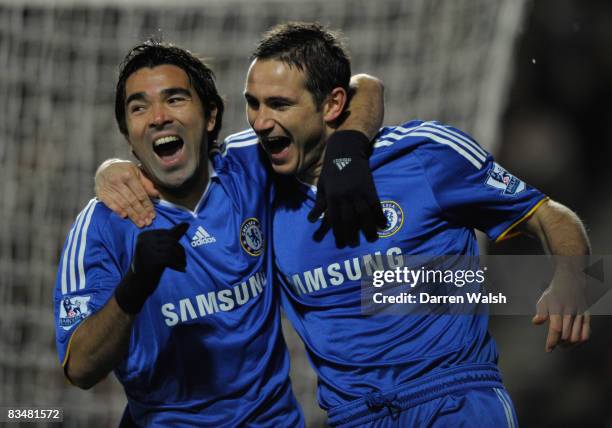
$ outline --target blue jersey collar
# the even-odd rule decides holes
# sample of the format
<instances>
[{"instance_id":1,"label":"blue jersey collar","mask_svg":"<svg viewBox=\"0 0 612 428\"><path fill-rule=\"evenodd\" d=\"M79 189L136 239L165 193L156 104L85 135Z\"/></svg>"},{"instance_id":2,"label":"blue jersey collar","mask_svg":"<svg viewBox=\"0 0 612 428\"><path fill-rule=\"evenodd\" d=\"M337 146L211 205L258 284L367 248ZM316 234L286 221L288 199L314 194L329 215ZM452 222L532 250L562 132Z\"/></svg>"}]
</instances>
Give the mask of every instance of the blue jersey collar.
<instances>
[{"instance_id":1,"label":"blue jersey collar","mask_svg":"<svg viewBox=\"0 0 612 428\"><path fill-rule=\"evenodd\" d=\"M197 214L200 210L205 201L212 183L213 179L218 179L217 173L211 161L208 159L208 167L209 177L207 185L203 192L201 197L195 207L193 211L183 206L161 199L157 200L159 205L175 209L186 212L190 214L194 217L197 217Z\"/></svg>"},{"instance_id":2,"label":"blue jersey collar","mask_svg":"<svg viewBox=\"0 0 612 428\"><path fill-rule=\"evenodd\" d=\"M313 199L314 200L316 199L317 191L317 186L306 183L298 178L294 177L295 179L299 184L298 188L309 197Z\"/></svg>"}]
</instances>

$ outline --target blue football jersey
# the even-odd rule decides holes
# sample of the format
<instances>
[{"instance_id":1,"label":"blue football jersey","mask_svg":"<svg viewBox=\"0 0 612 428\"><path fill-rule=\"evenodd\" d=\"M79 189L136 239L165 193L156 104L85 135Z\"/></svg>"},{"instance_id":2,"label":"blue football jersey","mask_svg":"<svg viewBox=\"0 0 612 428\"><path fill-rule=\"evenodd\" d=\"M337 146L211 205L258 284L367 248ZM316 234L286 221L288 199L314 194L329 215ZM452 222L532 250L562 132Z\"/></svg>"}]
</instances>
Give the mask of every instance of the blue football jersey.
<instances>
[{"instance_id":1,"label":"blue football jersey","mask_svg":"<svg viewBox=\"0 0 612 428\"><path fill-rule=\"evenodd\" d=\"M278 282L282 285L281 300L288 317L305 343L309 357L319 377L318 402L327 410L360 398L373 391L383 391L444 369L465 365L495 364L497 360L496 346L487 331L486 315L458 315L364 316L361 312L361 280L372 275L372 271L399 267L404 255L478 255L478 248L474 229L482 230L493 240L502 239L517 224L536 209L546 197L508 172L467 135L456 129L434 122L412 121L399 126L382 128L376 139L370 161L376 186L388 223L376 242L368 243L362 235L360 246L338 249L330 232L319 242L312 238L321 223L310 224L305 218L314 205L316 189L292 179L279 186L273 217L273 241Z\"/></svg>"},{"instance_id":2,"label":"blue football jersey","mask_svg":"<svg viewBox=\"0 0 612 428\"><path fill-rule=\"evenodd\" d=\"M149 229L169 228L181 222L189 223L189 229L180 241L186 251L187 264L185 273L166 269L156 290L148 299L134 322L127 356L114 371L125 388L131 415L139 426L193 426L232 427L248 425L266 427L303 425L302 416L292 391L288 375L289 359L281 330L277 289L272 287L272 265L270 233L269 177L260 166L260 153L256 145L235 147L240 156L213 155L210 182L194 212L161 200L155 203L157 216ZM66 240L59 265L55 294L56 341L60 360L64 365L70 351L70 338L81 322L103 307L128 269L140 230L128 220L121 219L101 203L93 199L79 215Z\"/></svg>"}]
</instances>

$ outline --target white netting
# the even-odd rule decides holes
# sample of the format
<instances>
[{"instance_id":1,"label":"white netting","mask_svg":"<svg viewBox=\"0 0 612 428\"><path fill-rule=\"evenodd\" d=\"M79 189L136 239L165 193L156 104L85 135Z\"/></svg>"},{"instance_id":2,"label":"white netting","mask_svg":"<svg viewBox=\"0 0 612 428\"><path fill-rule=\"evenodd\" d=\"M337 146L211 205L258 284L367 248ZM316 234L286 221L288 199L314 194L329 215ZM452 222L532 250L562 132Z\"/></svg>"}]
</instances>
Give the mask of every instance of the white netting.
<instances>
[{"instance_id":1,"label":"white netting","mask_svg":"<svg viewBox=\"0 0 612 428\"><path fill-rule=\"evenodd\" d=\"M114 85L118 63L130 47L150 35L163 34L164 39L209 57L228 105L222 136L247 127L241 93L249 54L262 31L283 20L315 20L345 31L352 56L354 72L368 72L381 78L386 84L386 123L392 124L412 118L435 119L449 122L475 135L490 150L495 142L499 113L507 81L512 43L521 19L523 0L366 0L254 1L250 0L150 1L39 1L0 1L0 97L3 109L0 124L0 405L52 405L65 407L65 426L108 426L115 423L126 400L115 382L105 382L87 393L65 384L55 352L52 307L52 293L60 248L71 222L92 194L94 168L108 156L127 156L127 148L116 128L113 115Z\"/></svg>"}]
</instances>

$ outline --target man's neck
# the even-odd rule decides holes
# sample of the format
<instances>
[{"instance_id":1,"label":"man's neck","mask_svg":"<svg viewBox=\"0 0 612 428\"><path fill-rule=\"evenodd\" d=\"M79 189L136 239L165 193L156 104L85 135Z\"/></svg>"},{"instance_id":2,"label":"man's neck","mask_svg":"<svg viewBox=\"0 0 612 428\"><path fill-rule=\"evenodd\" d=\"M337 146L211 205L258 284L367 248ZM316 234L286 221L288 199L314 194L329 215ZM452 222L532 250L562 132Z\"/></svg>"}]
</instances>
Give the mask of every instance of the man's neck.
<instances>
[{"instance_id":1,"label":"man's neck","mask_svg":"<svg viewBox=\"0 0 612 428\"><path fill-rule=\"evenodd\" d=\"M322 158L319 160L304 172L296 174L296 178L300 181L304 183L312 186L316 186L318 184L318 180L322 169Z\"/></svg>"},{"instance_id":2,"label":"man's neck","mask_svg":"<svg viewBox=\"0 0 612 428\"><path fill-rule=\"evenodd\" d=\"M188 209L192 211L195 209L203 194L209 182L209 175L208 166L204 165L204 170L200 172L196 172L197 176L192 183L189 183L188 189L184 191L178 191L175 189L160 189L159 191L162 199L171 203Z\"/></svg>"},{"instance_id":3,"label":"man's neck","mask_svg":"<svg viewBox=\"0 0 612 428\"><path fill-rule=\"evenodd\" d=\"M323 163L326 151L327 137L332 134L328 132L319 144L320 144L320 155L317 156L315 161L306 169L300 173L296 174L296 178L300 181L307 184L312 186L316 186L323 167Z\"/></svg>"}]
</instances>

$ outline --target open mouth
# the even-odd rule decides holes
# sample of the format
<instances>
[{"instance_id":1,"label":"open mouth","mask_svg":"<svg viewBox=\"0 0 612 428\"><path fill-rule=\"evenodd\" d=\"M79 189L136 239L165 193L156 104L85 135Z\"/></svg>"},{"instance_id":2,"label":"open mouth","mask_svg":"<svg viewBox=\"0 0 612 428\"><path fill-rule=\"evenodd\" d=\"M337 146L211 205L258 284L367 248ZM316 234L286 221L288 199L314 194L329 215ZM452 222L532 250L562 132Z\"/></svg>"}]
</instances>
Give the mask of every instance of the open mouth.
<instances>
[{"instance_id":1,"label":"open mouth","mask_svg":"<svg viewBox=\"0 0 612 428\"><path fill-rule=\"evenodd\" d=\"M180 137L176 136L167 136L158 139L154 141L153 146L154 151L160 158L164 158L171 157L177 153L183 146L184 142Z\"/></svg>"},{"instance_id":2,"label":"open mouth","mask_svg":"<svg viewBox=\"0 0 612 428\"><path fill-rule=\"evenodd\" d=\"M281 153L285 149L291 144L291 139L287 137L282 136L280 137L273 137L262 139L262 143L266 151L272 155Z\"/></svg>"}]
</instances>

